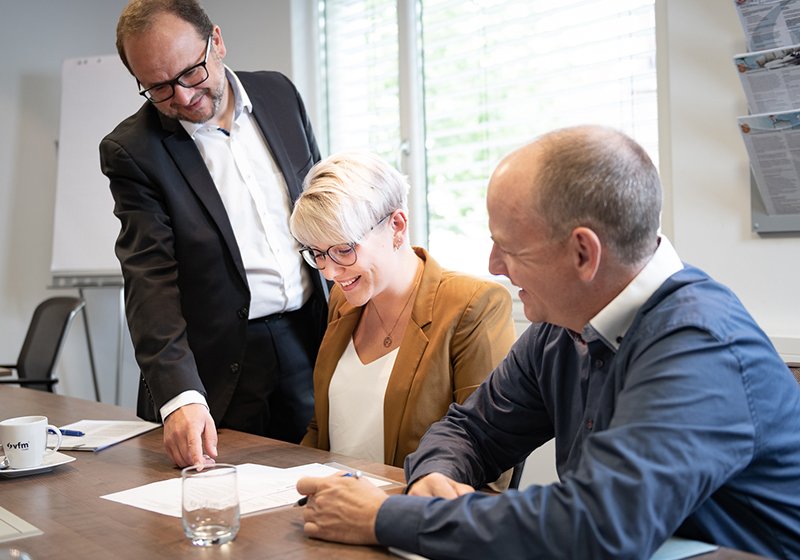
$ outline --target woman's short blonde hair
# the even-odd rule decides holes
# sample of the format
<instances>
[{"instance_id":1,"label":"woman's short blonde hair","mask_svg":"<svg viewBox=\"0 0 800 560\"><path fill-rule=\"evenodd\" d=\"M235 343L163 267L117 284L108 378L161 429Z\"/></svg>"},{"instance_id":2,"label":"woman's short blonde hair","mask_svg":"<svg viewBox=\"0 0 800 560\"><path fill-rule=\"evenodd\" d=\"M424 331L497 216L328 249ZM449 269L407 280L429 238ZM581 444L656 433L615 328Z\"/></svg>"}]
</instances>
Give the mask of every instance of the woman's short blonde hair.
<instances>
[{"instance_id":1,"label":"woman's short blonde hair","mask_svg":"<svg viewBox=\"0 0 800 560\"><path fill-rule=\"evenodd\" d=\"M323 244L338 244L358 241L381 220L396 210L401 209L407 212L407 198L410 187L406 178L382 158L372 153L360 151L348 151L334 154L316 164L309 172L305 179L303 192L296 202L290 220L290 232L302 245L319 247Z\"/></svg>"}]
</instances>

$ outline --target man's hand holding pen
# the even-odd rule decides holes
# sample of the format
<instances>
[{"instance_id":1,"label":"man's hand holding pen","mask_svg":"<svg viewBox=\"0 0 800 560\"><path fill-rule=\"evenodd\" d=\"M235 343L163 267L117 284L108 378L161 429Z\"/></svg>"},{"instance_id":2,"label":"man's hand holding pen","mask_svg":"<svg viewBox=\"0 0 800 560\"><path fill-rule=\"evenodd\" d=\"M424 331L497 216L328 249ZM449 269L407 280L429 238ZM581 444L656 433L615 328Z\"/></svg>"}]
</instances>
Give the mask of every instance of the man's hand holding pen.
<instances>
[{"instance_id":1,"label":"man's hand holding pen","mask_svg":"<svg viewBox=\"0 0 800 560\"><path fill-rule=\"evenodd\" d=\"M364 474L359 470L351 472L347 472L341 475L334 475L336 476L349 477L353 477L356 479L360 479ZM299 507L305 506L309 500L307 495L301 498L295 505Z\"/></svg>"},{"instance_id":2,"label":"man's hand holding pen","mask_svg":"<svg viewBox=\"0 0 800 560\"><path fill-rule=\"evenodd\" d=\"M326 477L308 477L300 479L297 484L297 491L305 497L297 503L304 502L304 532L311 537L331 540L335 536L336 541L354 544L377 544L375 533L375 522L379 508L388 497L384 491L376 487L362 476L358 470L352 473L337 474Z\"/></svg>"}]
</instances>

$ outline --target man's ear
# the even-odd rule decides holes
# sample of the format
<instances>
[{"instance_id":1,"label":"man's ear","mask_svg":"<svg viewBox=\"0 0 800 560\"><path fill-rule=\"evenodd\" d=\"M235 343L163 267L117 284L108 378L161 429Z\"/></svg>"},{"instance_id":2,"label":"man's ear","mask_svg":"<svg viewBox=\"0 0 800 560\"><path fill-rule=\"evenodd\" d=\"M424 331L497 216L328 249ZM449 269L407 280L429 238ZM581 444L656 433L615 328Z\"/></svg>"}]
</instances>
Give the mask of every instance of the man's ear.
<instances>
[{"instance_id":1,"label":"man's ear","mask_svg":"<svg viewBox=\"0 0 800 560\"><path fill-rule=\"evenodd\" d=\"M215 25L212 30L212 41L214 45L214 49L220 59L224 59L226 52L226 48L222 36L220 27L217 25Z\"/></svg>"},{"instance_id":2,"label":"man's ear","mask_svg":"<svg viewBox=\"0 0 800 560\"><path fill-rule=\"evenodd\" d=\"M588 283L592 282L595 278L599 269L602 257L602 245L599 238L595 232L590 228L581 226L576 228L571 232L569 242L569 248L573 256L574 265L579 277L583 282Z\"/></svg>"}]
</instances>

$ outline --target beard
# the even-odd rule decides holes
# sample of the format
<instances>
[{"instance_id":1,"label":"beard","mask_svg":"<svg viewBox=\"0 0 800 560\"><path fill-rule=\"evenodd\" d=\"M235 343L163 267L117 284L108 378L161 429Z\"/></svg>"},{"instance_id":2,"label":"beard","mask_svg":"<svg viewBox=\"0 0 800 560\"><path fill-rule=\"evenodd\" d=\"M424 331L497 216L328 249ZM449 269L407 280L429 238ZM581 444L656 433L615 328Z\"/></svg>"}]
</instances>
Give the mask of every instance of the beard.
<instances>
[{"instance_id":1,"label":"beard","mask_svg":"<svg viewBox=\"0 0 800 560\"><path fill-rule=\"evenodd\" d=\"M187 111L185 107L181 106L175 107L171 105L163 110L162 113L171 118L182 120L197 124L201 124L210 120L216 116L219 110L227 84L227 79L223 73L220 83L214 88L206 88L202 90L193 98L192 103L195 103L205 97L208 97L211 103L210 109L206 110L202 106L195 110Z\"/></svg>"}]
</instances>

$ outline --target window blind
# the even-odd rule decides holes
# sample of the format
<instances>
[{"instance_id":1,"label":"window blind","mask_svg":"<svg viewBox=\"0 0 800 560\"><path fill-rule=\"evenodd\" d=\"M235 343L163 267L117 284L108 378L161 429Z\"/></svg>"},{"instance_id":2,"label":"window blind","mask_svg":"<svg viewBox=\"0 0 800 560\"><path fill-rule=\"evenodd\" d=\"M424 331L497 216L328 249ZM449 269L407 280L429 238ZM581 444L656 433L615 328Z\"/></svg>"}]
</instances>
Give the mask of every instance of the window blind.
<instances>
[{"instance_id":1,"label":"window blind","mask_svg":"<svg viewBox=\"0 0 800 560\"><path fill-rule=\"evenodd\" d=\"M322 60L327 111L327 125L328 145L332 153L344 150L363 149L374 151L395 164L400 140L398 62L399 41L395 0L332 0L324 2L320 20L322 28Z\"/></svg>"},{"instance_id":2,"label":"window blind","mask_svg":"<svg viewBox=\"0 0 800 560\"><path fill-rule=\"evenodd\" d=\"M654 0L420 0L417 4L420 21L424 113L414 116L425 121L426 184L413 187L427 189L428 248L447 267L486 275L490 246L485 207L486 183L500 157L544 132L573 124L603 124L626 131L644 146L657 165L657 109ZM396 148L400 144L398 112L403 99L399 97L397 55L406 42L398 32L396 0L324 0L330 149L369 148L396 163Z\"/></svg>"}]
</instances>

